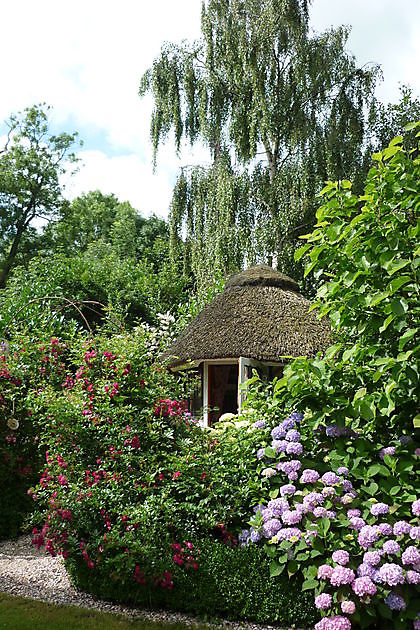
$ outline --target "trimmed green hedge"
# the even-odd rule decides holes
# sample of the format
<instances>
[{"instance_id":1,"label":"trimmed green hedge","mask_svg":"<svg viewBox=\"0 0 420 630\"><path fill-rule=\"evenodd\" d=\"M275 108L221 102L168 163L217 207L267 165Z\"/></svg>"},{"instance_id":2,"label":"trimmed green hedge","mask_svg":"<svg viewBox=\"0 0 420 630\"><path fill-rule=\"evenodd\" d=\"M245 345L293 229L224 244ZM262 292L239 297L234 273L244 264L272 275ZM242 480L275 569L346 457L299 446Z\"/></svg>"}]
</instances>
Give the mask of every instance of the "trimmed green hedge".
<instances>
[{"instance_id":1,"label":"trimmed green hedge","mask_svg":"<svg viewBox=\"0 0 420 630\"><path fill-rule=\"evenodd\" d=\"M254 546L232 548L223 543L210 539L201 542L196 546L200 549L199 566L196 571L174 567L173 574L174 588L170 590L148 584L143 586L136 583L131 575L110 575L106 569L100 571L99 567L92 572L82 560L66 559L66 566L76 586L103 598L150 608L167 608L199 615L225 617L229 619L244 619L261 623L276 623L290 627L309 627L319 618L313 604L313 597L309 594L301 591L301 580L296 577L289 578L285 575L270 579L266 555L262 549Z\"/></svg>"}]
</instances>

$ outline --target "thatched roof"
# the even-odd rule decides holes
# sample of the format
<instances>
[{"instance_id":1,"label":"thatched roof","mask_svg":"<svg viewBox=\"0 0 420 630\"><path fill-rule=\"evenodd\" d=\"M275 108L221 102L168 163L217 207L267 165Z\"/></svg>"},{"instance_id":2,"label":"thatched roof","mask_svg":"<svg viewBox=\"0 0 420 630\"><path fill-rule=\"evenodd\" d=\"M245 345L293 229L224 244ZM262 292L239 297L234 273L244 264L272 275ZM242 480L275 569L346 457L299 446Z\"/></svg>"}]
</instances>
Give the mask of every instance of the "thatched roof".
<instances>
[{"instance_id":1,"label":"thatched roof","mask_svg":"<svg viewBox=\"0 0 420 630\"><path fill-rule=\"evenodd\" d=\"M193 360L246 357L262 361L276 362L281 361L282 357L313 356L320 351L324 351L330 343L330 327L326 320L319 321L313 311L309 313L310 302L301 295L295 281L265 265L259 265L231 277L226 284L225 290L203 309L168 350L164 356L172 367Z\"/></svg>"}]
</instances>

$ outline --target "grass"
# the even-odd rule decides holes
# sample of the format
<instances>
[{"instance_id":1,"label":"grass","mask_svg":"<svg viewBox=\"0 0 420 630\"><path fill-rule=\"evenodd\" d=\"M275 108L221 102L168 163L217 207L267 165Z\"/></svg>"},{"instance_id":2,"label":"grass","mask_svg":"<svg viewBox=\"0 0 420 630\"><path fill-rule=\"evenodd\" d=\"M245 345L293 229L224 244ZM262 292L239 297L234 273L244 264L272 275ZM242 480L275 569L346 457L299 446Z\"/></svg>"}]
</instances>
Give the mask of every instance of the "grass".
<instances>
[{"instance_id":1,"label":"grass","mask_svg":"<svg viewBox=\"0 0 420 630\"><path fill-rule=\"evenodd\" d=\"M192 626L180 622L172 623L147 621L143 619L131 620L121 615L99 612L95 610L81 608L74 606L59 606L13 596L0 592L0 630L7 630L136 630L184 630ZM194 630L208 630L208 625L199 624L193 626Z\"/></svg>"}]
</instances>

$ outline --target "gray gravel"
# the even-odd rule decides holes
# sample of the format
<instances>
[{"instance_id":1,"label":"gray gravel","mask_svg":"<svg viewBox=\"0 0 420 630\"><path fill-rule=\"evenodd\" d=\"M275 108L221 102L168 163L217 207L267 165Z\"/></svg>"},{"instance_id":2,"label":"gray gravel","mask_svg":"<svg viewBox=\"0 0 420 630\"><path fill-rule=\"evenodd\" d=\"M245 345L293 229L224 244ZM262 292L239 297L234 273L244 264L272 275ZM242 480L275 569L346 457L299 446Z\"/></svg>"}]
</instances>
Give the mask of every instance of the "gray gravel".
<instances>
[{"instance_id":1,"label":"gray gravel","mask_svg":"<svg viewBox=\"0 0 420 630\"><path fill-rule=\"evenodd\" d=\"M37 549L31 542L31 536L22 536L16 540L0 542L0 591L14 595L38 600L53 604L66 605L71 605L124 615L132 619L144 619L149 621L182 622L192 627L201 622L193 617L183 614L164 611L150 611L118 605L98 599L71 586L63 561L61 557L52 557ZM222 622L217 626L208 623L209 628L220 627L234 629L259 630L276 628L272 626L246 623Z\"/></svg>"}]
</instances>

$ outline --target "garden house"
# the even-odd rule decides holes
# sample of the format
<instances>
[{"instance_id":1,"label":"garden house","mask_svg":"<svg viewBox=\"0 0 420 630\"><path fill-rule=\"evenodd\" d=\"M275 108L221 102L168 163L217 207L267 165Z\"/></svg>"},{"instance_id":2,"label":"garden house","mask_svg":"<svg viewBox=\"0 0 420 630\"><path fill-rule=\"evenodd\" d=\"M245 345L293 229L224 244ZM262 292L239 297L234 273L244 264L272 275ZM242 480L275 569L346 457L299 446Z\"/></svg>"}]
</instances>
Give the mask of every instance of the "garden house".
<instances>
[{"instance_id":1,"label":"garden house","mask_svg":"<svg viewBox=\"0 0 420 630\"><path fill-rule=\"evenodd\" d=\"M327 348L330 342L330 328L327 320L319 320L314 312L309 312L310 302L300 294L297 282L268 266L258 265L230 277L223 292L204 308L166 352L164 356L171 370L191 370L191 374L196 376L198 385L191 404L193 413L203 409L203 422L206 427L215 423L223 413L238 413L246 394L241 384L251 377L254 368L262 378L271 379L282 374L284 364L298 356L313 356Z\"/></svg>"}]
</instances>

